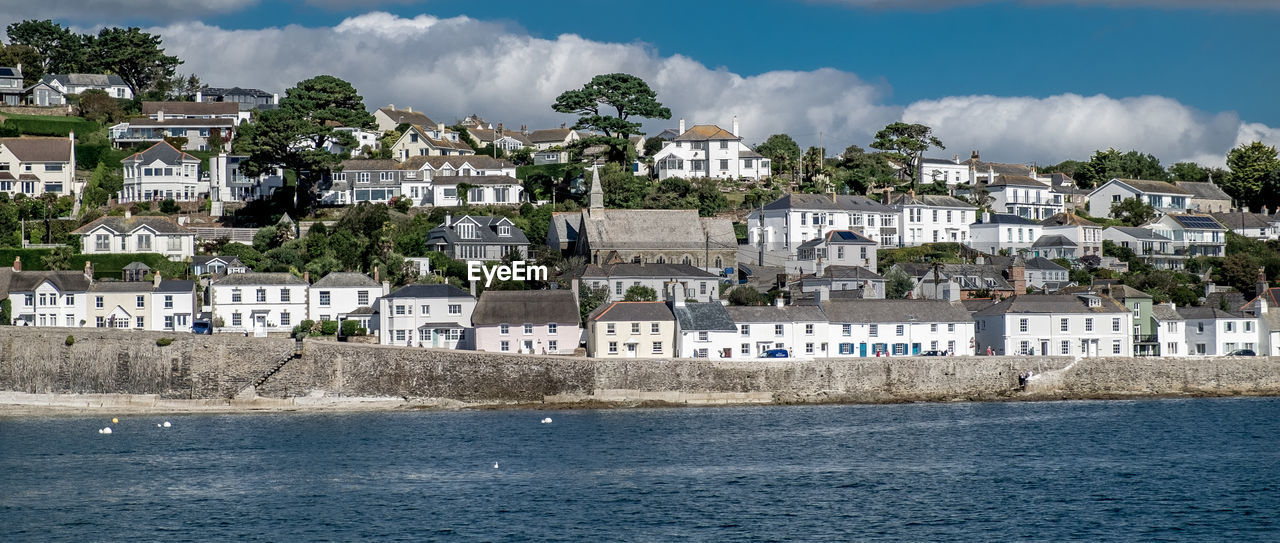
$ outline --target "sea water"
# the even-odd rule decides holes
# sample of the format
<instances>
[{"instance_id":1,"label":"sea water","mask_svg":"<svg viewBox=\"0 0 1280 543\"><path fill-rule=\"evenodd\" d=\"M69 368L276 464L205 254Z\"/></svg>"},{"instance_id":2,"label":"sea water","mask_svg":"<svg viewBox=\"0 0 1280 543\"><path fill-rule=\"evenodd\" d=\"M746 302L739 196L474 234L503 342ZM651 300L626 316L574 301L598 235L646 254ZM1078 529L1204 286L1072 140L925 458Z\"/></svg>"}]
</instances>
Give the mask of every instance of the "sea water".
<instances>
[{"instance_id":1,"label":"sea water","mask_svg":"<svg viewBox=\"0 0 1280 543\"><path fill-rule=\"evenodd\" d=\"M0 417L0 541L432 541L1065 541L1280 541L1280 398L1169 400L535 411L396 412L329 414L148 415L73 417Z\"/></svg>"}]
</instances>

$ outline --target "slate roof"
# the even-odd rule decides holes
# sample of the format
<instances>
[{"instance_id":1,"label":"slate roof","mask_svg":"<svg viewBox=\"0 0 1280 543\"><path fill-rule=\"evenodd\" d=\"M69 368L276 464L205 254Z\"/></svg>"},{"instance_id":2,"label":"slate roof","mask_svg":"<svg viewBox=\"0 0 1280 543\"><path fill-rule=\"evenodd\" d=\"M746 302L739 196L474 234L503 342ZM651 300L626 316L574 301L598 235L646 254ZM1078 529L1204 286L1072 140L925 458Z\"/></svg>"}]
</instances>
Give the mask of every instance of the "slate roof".
<instances>
[{"instance_id":1,"label":"slate roof","mask_svg":"<svg viewBox=\"0 0 1280 543\"><path fill-rule=\"evenodd\" d=\"M434 128L438 126L436 122L432 120L424 114L420 112L410 111L384 107L377 110L385 114L398 125L401 124L408 124L416 126L424 126Z\"/></svg>"},{"instance_id":2,"label":"slate roof","mask_svg":"<svg viewBox=\"0 0 1280 543\"><path fill-rule=\"evenodd\" d=\"M1263 298L1267 301L1268 307L1268 314L1276 313L1280 315L1280 287L1268 287L1260 295L1253 298L1241 308L1246 311L1253 312L1259 298ZM0 290L1 295L4 290Z\"/></svg>"},{"instance_id":3,"label":"slate roof","mask_svg":"<svg viewBox=\"0 0 1280 543\"><path fill-rule=\"evenodd\" d=\"M832 230L824 232L822 236L802 243L799 247L804 248L814 247L820 244L835 245L868 245L875 246L879 244L858 233L850 230Z\"/></svg>"},{"instance_id":4,"label":"slate roof","mask_svg":"<svg viewBox=\"0 0 1280 543\"><path fill-rule=\"evenodd\" d=\"M150 101L143 101L142 106L142 114L148 116L158 114L161 110L167 115L182 115L201 116L206 115L235 117L239 112L239 105L234 102L190 102L170 101L166 102Z\"/></svg>"},{"instance_id":5,"label":"slate roof","mask_svg":"<svg viewBox=\"0 0 1280 543\"><path fill-rule=\"evenodd\" d=\"M822 304L822 310L832 323L895 323L918 322L971 322L970 313L961 305L942 300L832 300Z\"/></svg>"},{"instance_id":6,"label":"slate roof","mask_svg":"<svg viewBox=\"0 0 1280 543\"><path fill-rule=\"evenodd\" d=\"M706 248L708 233L712 249L736 248L738 244L730 220L717 218L699 218L697 210L628 209L602 209L583 214L582 230L579 235L589 241L592 250L605 251L626 248L660 249L664 250L687 249L702 251Z\"/></svg>"},{"instance_id":7,"label":"slate roof","mask_svg":"<svg viewBox=\"0 0 1280 543\"><path fill-rule=\"evenodd\" d=\"M577 240L578 236L577 230L580 218L580 212L553 212L551 215L552 228L559 238L558 242L573 242Z\"/></svg>"},{"instance_id":8,"label":"slate roof","mask_svg":"<svg viewBox=\"0 0 1280 543\"><path fill-rule=\"evenodd\" d=\"M675 321L674 315L664 302L635 302L617 301L599 307L588 317L588 321L611 322L640 321Z\"/></svg>"},{"instance_id":9,"label":"slate roof","mask_svg":"<svg viewBox=\"0 0 1280 543\"><path fill-rule=\"evenodd\" d=\"M828 320L826 315L821 308L815 305L788 305L781 307L772 305L764 306L732 306L725 308L734 322L739 324L756 323L792 322L824 322Z\"/></svg>"},{"instance_id":10,"label":"slate roof","mask_svg":"<svg viewBox=\"0 0 1280 543\"><path fill-rule=\"evenodd\" d=\"M1208 214L1220 223L1225 226L1232 229L1249 228L1269 228L1271 224L1269 217L1255 213L1239 212L1216 212Z\"/></svg>"},{"instance_id":11,"label":"slate roof","mask_svg":"<svg viewBox=\"0 0 1280 543\"><path fill-rule=\"evenodd\" d=\"M862 266L845 266L835 265L826 267L822 277L832 279L846 279L869 280L883 280L882 276Z\"/></svg>"},{"instance_id":12,"label":"slate roof","mask_svg":"<svg viewBox=\"0 0 1280 543\"><path fill-rule=\"evenodd\" d=\"M32 291L42 283L47 280L61 292L87 292L91 284L82 271L14 271L10 276L8 292L25 292Z\"/></svg>"},{"instance_id":13,"label":"slate roof","mask_svg":"<svg viewBox=\"0 0 1280 543\"><path fill-rule=\"evenodd\" d=\"M1176 308L1172 307L1168 304L1154 304L1152 308L1152 314L1156 319L1164 322L1173 321L1184 320L1183 317Z\"/></svg>"},{"instance_id":14,"label":"slate roof","mask_svg":"<svg viewBox=\"0 0 1280 543\"><path fill-rule=\"evenodd\" d=\"M909 205L920 205L933 207L974 209L976 206L953 197L944 195L921 195L901 194L891 199L890 206L899 207Z\"/></svg>"},{"instance_id":15,"label":"slate roof","mask_svg":"<svg viewBox=\"0 0 1280 543\"><path fill-rule=\"evenodd\" d=\"M130 162L140 162L148 164L152 163L157 160L169 165L178 165L183 162L194 161L199 162L199 159L192 155L178 150L167 142L162 140L156 143L144 151L134 154L122 159L121 163Z\"/></svg>"},{"instance_id":16,"label":"slate roof","mask_svg":"<svg viewBox=\"0 0 1280 543\"><path fill-rule=\"evenodd\" d=\"M530 243L523 231L511 224L510 236L499 236L498 231L498 223L511 220L502 217L484 216L465 216L455 219L449 227L441 225L429 231L427 236L426 245L431 246L436 243L454 244L459 242L468 243L501 244L509 244L526 245ZM459 237L456 231L456 225L467 220L474 221L478 226L476 230L479 237L472 239L464 239Z\"/></svg>"},{"instance_id":17,"label":"slate roof","mask_svg":"<svg viewBox=\"0 0 1280 543\"><path fill-rule=\"evenodd\" d=\"M69 138L53 137L22 137L18 138L0 138L0 146L7 148L22 162L70 162L72 155L72 144Z\"/></svg>"},{"instance_id":18,"label":"slate roof","mask_svg":"<svg viewBox=\"0 0 1280 543\"><path fill-rule=\"evenodd\" d=\"M468 133L478 141L482 142L491 143L498 139L505 137L514 139L527 146L533 144L527 136L517 131L504 131L500 135L496 129L490 129L471 127L467 127Z\"/></svg>"},{"instance_id":19,"label":"slate roof","mask_svg":"<svg viewBox=\"0 0 1280 543\"><path fill-rule=\"evenodd\" d=\"M1082 314L1095 313L1125 313L1129 311L1126 307L1115 300L1105 296L1097 296L1102 303L1097 307L1089 307L1083 298L1074 294L1015 294L997 303L974 312L974 317L983 316L1014 314L1049 314L1078 313Z\"/></svg>"},{"instance_id":20,"label":"slate roof","mask_svg":"<svg viewBox=\"0 0 1280 543\"><path fill-rule=\"evenodd\" d=\"M1107 229L1113 229L1139 240L1160 241L1171 241L1170 239L1158 233L1151 229L1138 227L1130 227L1112 226Z\"/></svg>"},{"instance_id":21,"label":"slate roof","mask_svg":"<svg viewBox=\"0 0 1280 543\"><path fill-rule=\"evenodd\" d=\"M764 206L764 210L790 209L813 210L862 211L867 211L891 214L897 214L896 210L863 196L857 195L838 195L833 199L830 194L807 194L793 193L784 196Z\"/></svg>"},{"instance_id":22,"label":"slate roof","mask_svg":"<svg viewBox=\"0 0 1280 543\"><path fill-rule=\"evenodd\" d=\"M694 125L683 133L675 138L675 141L696 141L719 140L741 140L741 138L724 129L714 125Z\"/></svg>"},{"instance_id":23,"label":"slate roof","mask_svg":"<svg viewBox=\"0 0 1280 543\"><path fill-rule=\"evenodd\" d=\"M619 278L648 277L714 279L718 279L718 275L703 270L694 266L681 263L621 263L601 265L589 264L582 270L581 278Z\"/></svg>"},{"instance_id":24,"label":"slate roof","mask_svg":"<svg viewBox=\"0 0 1280 543\"><path fill-rule=\"evenodd\" d=\"M147 292L151 292L155 289L152 281L100 281L92 284L89 288L89 292L120 293Z\"/></svg>"},{"instance_id":25,"label":"slate roof","mask_svg":"<svg viewBox=\"0 0 1280 543\"><path fill-rule=\"evenodd\" d=\"M1201 199L1224 200L1230 201L1231 197L1228 195L1216 184L1208 182L1174 181L1175 186L1183 189L1190 193L1193 198Z\"/></svg>"},{"instance_id":26,"label":"slate roof","mask_svg":"<svg viewBox=\"0 0 1280 543\"><path fill-rule=\"evenodd\" d=\"M1076 247L1076 243L1064 236L1054 234L1056 235L1042 235L1033 243L1032 247Z\"/></svg>"},{"instance_id":27,"label":"slate roof","mask_svg":"<svg viewBox=\"0 0 1280 543\"><path fill-rule=\"evenodd\" d=\"M368 276L362 273L352 272L331 272L312 285L313 288L330 288L353 287L381 287L378 283Z\"/></svg>"},{"instance_id":28,"label":"slate roof","mask_svg":"<svg viewBox=\"0 0 1280 543\"><path fill-rule=\"evenodd\" d=\"M176 280L162 279L159 286L155 288L155 292L189 293L195 291L195 282L190 280Z\"/></svg>"},{"instance_id":29,"label":"slate roof","mask_svg":"<svg viewBox=\"0 0 1280 543\"><path fill-rule=\"evenodd\" d=\"M1043 257L1035 257L1025 261L1025 269L1030 270L1055 271L1066 271L1067 269L1048 259Z\"/></svg>"},{"instance_id":30,"label":"slate roof","mask_svg":"<svg viewBox=\"0 0 1280 543\"><path fill-rule=\"evenodd\" d=\"M390 159L348 159L341 162L341 172L358 171L387 171L404 169L401 163Z\"/></svg>"},{"instance_id":31,"label":"slate roof","mask_svg":"<svg viewBox=\"0 0 1280 543\"><path fill-rule=\"evenodd\" d=\"M144 117L130 119L127 124L140 127L165 126L192 127L231 127L235 125L235 120L227 118L167 118L162 121ZM234 106L237 103L231 102Z\"/></svg>"},{"instance_id":32,"label":"slate roof","mask_svg":"<svg viewBox=\"0 0 1280 543\"><path fill-rule=\"evenodd\" d=\"M673 313L677 320L679 329L683 331L736 331L737 327L724 306L718 302L690 302L673 308Z\"/></svg>"},{"instance_id":33,"label":"slate roof","mask_svg":"<svg viewBox=\"0 0 1280 543\"><path fill-rule=\"evenodd\" d=\"M415 284L413 285L407 285L398 289L383 297L384 298L473 298L469 293L451 285L443 284Z\"/></svg>"},{"instance_id":34,"label":"slate roof","mask_svg":"<svg viewBox=\"0 0 1280 543\"><path fill-rule=\"evenodd\" d=\"M122 268L125 271L150 271L152 268L141 262L135 261L130 263Z\"/></svg>"},{"instance_id":35,"label":"slate roof","mask_svg":"<svg viewBox=\"0 0 1280 543\"><path fill-rule=\"evenodd\" d=\"M228 88L214 87L204 87L199 89L204 97L221 97L237 95L250 96L256 98L273 98L274 95L260 89L235 87Z\"/></svg>"},{"instance_id":36,"label":"slate roof","mask_svg":"<svg viewBox=\"0 0 1280 543\"><path fill-rule=\"evenodd\" d=\"M440 176L432 178L432 184L440 186L452 186L462 183L466 183L474 185L519 185L522 183L517 179L507 175L486 175L484 176Z\"/></svg>"},{"instance_id":37,"label":"slate roof","mask_svg":"<svg viewBox=\"0 0 1280 543\"><path fill-rule=\"evenodd\" d=\"M205 265L214 260L220 260L225 263L230 267L242 267L245 265L239 261L238 257L229 255L196 255L198 256L193 256L191 262L193 266L201 265Z\"/></svg>"},{"instance_id":38,"label":"slate roof","mask_svg":"<svg viewBox=\"0 0 1280 543\"><path fill-rule=\"evenodd\" d=\"M579 318L579 309L572 292L568 290L537 290L515 291L488 290L482 293L472 315L472 324L477 326L507 323L512 324L531 323L535 324L558 323L570 323L577 325Z\"/></svg>"},{"instance_id":39,"label":"slate roof","mask_svg":"<svg viewBox=\"0 0 1280 543\"><path fill-rule=\"evenodd\" d=\"M1236 319L1246 317L1242 313L1238 312L1223 310L1215 306L1204 305L1200 306L1184 306L1178 310L1179 314L1186 320L1230 319Z\"/></svg>"},{"instance_id":40,"label":"slate roof","mask_svg":"<svg viewBox=\"0 0 1280 543\"><path fill-rule=\"evenodd\" d=\"M1056 213L1052 216L1041 221L1039 224L1043 226L1075 226L1100 227L1099 224L1081 217L1072 213L1064 213Z\"/></svg>"},{"instance_id":41,"label":"slate roof","mask_svg":"<svg viewBox=\"0 0 1280 543\"><path fill-rule=\"evenodd\" d=\"M1192 193L1185 189L1172 183L1155 180L1144 180L1121 178L1116 178L1111 181L1120 182L1144 193L1154 193L1184 195L1191 195Z\"/></svg>"},{"instance_id":42,"label":"slate roof","mask_svg":"<svg viewBox=\"0 0 1280 543\"><path fill-rule=\"evenodd\" d=\"M995 181L988 182L986 186L1018 186L1039 188L1046 189L1051 187L1048 184L1029 176L1023 175L1014 175L998 174Z\"/></svg>"},{"instance_id":43,"label":"slate roof","mask_svg":"<svg viewBox=\"0 0 1280 543\"><path fill-rule=\"evenodd\" d=\"M1020 225L1037 225L1037 223L1026 218L1013 214L1005 214L993 213L988 215L985 221L981 215L975 224L997 224Z\"/></svg>"},{"instance_id":44,"label":"slate roof","mask_svg":"<svg viewBox=\"0 0 1280 543\"><path fill-rule=\"evenodd\" d=\"M554 129L546 129L534 130L527 135L528 140L534 143L554 143L563 142L573 130L568 128L558 128Z\"/></svg>"},{"instance_id":45,"label":"slate roof","mask_svg":"<svg viewBox=\"0 0 1280 543\"><path fill-rule=\"evenodd\" d=\"M972 158L963 162L972 166L976 175L992 172L999 176L1007 175L1016 176L1030 177L1032 173L1031 168L1024 164L986 162Z\"/></svg>"},{"instance_id":46,"label":"slate roof","mask_svg":"<svg viewBox=\"0 0 1280 543\"><path fill-rule=\"evenodd\" d=\"M265 273L249 272L243 273L231 274L216 280L212 284L218 286L248 286L271 285L307 285L302 279L289 273Z\"/></svg>"},{"instance_id":47,"label":"slate roof","mask_svg":"<svg viewBox=\"0 0 1280 543\"><path fill-rule=\"evenodd\" d=\"M194 235L194 231L181 226L172 218L161 216L135 216L127 218L122 216L108 216L97 219L74 230L72 234L85 234L103 225L118 233L124 233L131 232L143 226L148 227L160 234Z\"/></svg>"},{"instance_id":48,"label":"slate roof","mask_svg":"<svg viewBox=\"0 0 1280 543\"><path fill-rule=\"evenodd\" d=\"M424 166L430 166L429 169L440 170L447 164L455 169L460 169L464 164L468 164L474 168L487 170L491 169L514 168L514 164L502 159L498 159L485 155L451 155L445 156L434 155L410 157L400 165L401 169L424 169Z\"/></svg>"},{"instance_id":49,"label":"slate roof","mask_svg":"<svg viewBox=\"0 0 1280 543\"><path fill-rule=\"evenodd\" d=\"M127 86L127 84L120 76L113 74L47 74L40 79L40 83L50 83L56 80L65 87L74 85L75 86L110 87L111 86Z\"/></svg>"}]
</instances>

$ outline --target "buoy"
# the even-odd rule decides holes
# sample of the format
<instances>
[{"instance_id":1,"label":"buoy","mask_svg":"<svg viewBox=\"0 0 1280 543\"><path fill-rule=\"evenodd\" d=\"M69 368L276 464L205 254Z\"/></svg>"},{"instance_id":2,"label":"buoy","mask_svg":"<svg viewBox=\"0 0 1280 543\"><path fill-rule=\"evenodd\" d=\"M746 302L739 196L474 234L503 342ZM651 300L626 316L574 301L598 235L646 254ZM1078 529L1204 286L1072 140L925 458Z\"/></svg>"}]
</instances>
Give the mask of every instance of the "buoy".
<instances>
[{"instance_id":1,"label":"buoy","mask_svg":"<svg viewBox=\"0 0 1280 543\"><path fill-rule=\"evenodd\" d=\"M496 461L493 466L494 469L498 469L499 467L499 465Z\"/></svg>"},{"instance_id":2,"label":"buoy","mask_svg":"<svg viewBox=\"0 0 1280 543\"><path fill-rule=\"evenodd\" d=\"M113 418L112 421L112 423L117 423L118 425L118 418Z\"/></svg>"},{"instance_id":3,"label":"buoy","mask_svg":"<svg viewBox=\"0 0 1280 543\"><path fill-rule=\"evenodd\" d=\"M98 433L103 434L111 434L112 432L112 428L108 427L106 427L99 430L98 429Z\"/></svg>"},{"instance_id":4,"label":"buoy","mask_svg":"<svg viewBox=\"0 0 1280 543\"><path fill-rule=\"evenodd\" d=\"M163 424L163 427L167 428L171 427L171 423L169 421L165 421Z\"/></svg>"},{"instance_id":5,"label":"buoy","mask_svg":"<svg viewBox=\"0 0 1280 543\"><path fill-rule=\"evenodd\" d=\"M157 422L157 427L162 427L162 424L158 423Z\"/></svg>"},{"instance_id":6,"label":"buoy","mask_svg":"<svg viewBox=\"0 0 1280 543\"><path fill-rule=\"evenodd\" d=\"M553 422L551 417L547 417L541 420L542 425L543 424L549 424Z\"/></svg>"}]
</instances>

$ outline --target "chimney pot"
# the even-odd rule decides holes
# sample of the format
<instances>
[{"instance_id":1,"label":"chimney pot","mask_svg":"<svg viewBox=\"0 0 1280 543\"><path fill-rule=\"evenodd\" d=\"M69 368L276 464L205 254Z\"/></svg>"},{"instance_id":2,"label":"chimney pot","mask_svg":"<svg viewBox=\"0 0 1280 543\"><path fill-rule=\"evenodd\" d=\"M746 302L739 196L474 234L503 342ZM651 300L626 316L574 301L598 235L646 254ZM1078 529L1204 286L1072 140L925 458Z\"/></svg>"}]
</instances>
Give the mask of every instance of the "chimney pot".
<instances>
[{"instance_id":1,"label":"chimney pot","mask_svg":"<svg viewBox=\"0 0 1280 543\"><path fill-rule=\"evenodd\" d=\"M20 256L16 256L13 265L13 270L18 272L22 271L22 265L21 261Z\"/></svg>"},{"instance_id":2,"label":"chimney pot","mask_svg":"<svg viewBox=\"0 0 1280 543\"><path fill-rule=\"evenodd\" d=\"M778 296L774 301L775 307L780 308L784 307L785 305L785 300L782 296Z\"/></svg>"},{"instance_id":3,"label":"chimney pot","mask_svg":"<svg viewBox=\"0 0 1280 543\"><path fill-rule=\"evenodd\" d=\"M304 271L304 273L303 277L304 283L310 284L309 273L309 271Z\"/></svg>"},{"instance_id":4,"label":"chimney pot","mask_svg":"<svg viewBox=\"0 0 1280 543\"><path fill-rule=\"evenodd\" d=\"M162 275L160 271L156 270L153 277L153 287L157 288L160 286L162 279Z\"/></svg>"},{"instance_id":5,"label":"chimney pot","mask_svg":"<svg viewBox=\"0 0 1280 543\"><path fill-rule=\"evenodd\" d=\"M375 283L380 281L379 267L375 266L374 268L373 266L373 279Z\"/></svg>"},{"instance_id":6,"label":"chimney pot","mask_svg":"<svg viewBox=\"0 0 1280 543\"><path fill-rule=\"evenodd\" d=\"M686 127L685 120L682 116L679 120L679 126L678 128L679 134L683 134L686 130Z\"/></svg>"}]
</instances>

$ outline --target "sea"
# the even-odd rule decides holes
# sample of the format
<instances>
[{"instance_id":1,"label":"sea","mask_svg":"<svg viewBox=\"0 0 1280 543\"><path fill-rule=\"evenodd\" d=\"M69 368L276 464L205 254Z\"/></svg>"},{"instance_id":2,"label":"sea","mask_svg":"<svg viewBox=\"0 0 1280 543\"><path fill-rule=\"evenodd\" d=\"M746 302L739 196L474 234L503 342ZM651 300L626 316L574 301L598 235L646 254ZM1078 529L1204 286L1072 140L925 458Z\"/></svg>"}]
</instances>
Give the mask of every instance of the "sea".
<instances>
[{"instance_id":1,"label":"sea","mask_svg":"<svg viewBox=\"0 0 1280 543\"><path fill-rule=\"evenodd\" d=\"M80 416L0 416L0 541L1183 541L1280 541L1280 398L1093 401L572 410L441 411L203 415L126 415Z\"/></svg>"}]
</instances>

